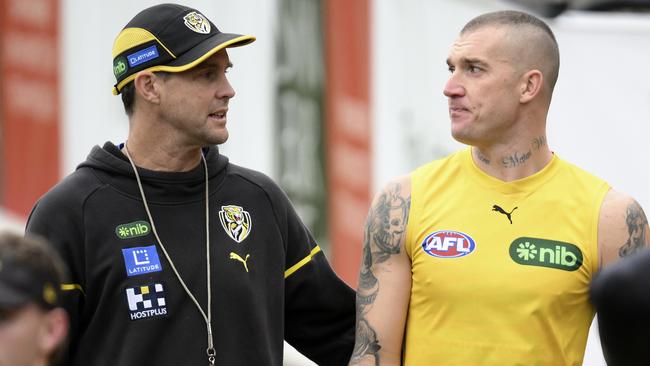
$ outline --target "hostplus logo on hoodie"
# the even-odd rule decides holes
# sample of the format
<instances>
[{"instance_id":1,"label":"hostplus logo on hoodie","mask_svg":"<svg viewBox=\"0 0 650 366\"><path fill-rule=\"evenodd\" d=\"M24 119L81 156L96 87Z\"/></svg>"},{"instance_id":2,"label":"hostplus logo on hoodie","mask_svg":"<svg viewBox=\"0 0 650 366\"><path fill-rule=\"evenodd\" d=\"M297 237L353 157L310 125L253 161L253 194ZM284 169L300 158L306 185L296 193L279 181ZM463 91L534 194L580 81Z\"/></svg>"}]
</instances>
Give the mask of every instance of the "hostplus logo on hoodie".
<instances>
[{"instance_id":1,"label":"hostplus logo on hoodie","mask_svg":"<svg viewBox=\"0 0 650 366\"><path fill-rule=\"evenodd\" d=\"M126 289L127 298L130 316L130 320L136 320L160 316L167 315L166 301L165 300L163 286L161 283L155 283L153 284L129 288Z\"/></svg>"}]
</instances>

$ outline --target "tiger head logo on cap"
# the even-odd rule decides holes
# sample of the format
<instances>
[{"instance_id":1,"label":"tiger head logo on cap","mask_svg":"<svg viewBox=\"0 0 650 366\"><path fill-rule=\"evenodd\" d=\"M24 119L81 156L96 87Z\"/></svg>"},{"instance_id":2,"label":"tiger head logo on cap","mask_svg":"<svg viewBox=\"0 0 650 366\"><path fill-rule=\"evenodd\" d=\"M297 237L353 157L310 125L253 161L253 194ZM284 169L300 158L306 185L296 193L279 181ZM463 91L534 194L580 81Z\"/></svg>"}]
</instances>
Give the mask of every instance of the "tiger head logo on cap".
<instances>
[{"instance_id":1,"label":"tiger head logo on cap","mask_svg":"<svg viewBox=\"0 0 650 366\"><path fill-rule=\"evenodd\" d=\"M211 27L209 21L201 14L195 11L192 11L183 17L185 25L192 30L198 33L206 34L210 33Z\"/></svg>"}]
</instances>

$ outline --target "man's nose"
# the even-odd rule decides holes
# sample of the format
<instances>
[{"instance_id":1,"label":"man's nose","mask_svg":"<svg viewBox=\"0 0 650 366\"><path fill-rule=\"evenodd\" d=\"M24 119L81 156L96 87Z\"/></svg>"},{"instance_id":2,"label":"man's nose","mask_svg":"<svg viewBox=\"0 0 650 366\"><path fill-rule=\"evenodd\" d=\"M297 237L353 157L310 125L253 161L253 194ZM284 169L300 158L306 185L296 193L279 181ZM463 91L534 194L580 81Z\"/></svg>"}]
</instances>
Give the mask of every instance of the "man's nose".
<instances>
[{"instance_id":1,"label":"man's nose","mask_svg":"<svg viewBox=\"0 0 650 366\"><path fill-rule=\"evenodd\" d=\"M454 97L463 96L465 92L465 89L459 81L456 72L452 73L444 87L443 92L444 95L449 98Z\"/></svg>"},{"instance_id":2,"label":"man's nose","mask_svg":"<svg viewBox=\"0 0 650 366\"><path fill-rule=\"evenodd\" d=\"M227 77L224 76L217 91L217 98L220 99L226 98L229 99L233 98L236 94L234 89L227 78Z\"/></svg>"}]
</instances>

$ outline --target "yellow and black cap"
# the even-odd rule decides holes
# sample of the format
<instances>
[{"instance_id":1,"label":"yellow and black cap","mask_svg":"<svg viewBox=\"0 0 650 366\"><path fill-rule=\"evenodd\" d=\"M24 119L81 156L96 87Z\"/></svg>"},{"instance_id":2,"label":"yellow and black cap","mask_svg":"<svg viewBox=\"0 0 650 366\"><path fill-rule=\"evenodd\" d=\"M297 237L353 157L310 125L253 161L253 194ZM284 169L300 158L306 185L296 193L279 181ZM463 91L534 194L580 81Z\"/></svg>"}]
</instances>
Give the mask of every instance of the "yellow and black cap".
<instances>
[{"instance_id":1,"label":"yellow and black cap","mask_svg":"<svg viewBox=\"0 0 650 366\"><path fill-rule=\"evenodd\" d=\"M113 46L113 71L117 81L113 89L113 94L118 95L124 86L133 80L138 72L144 70L174 72L180 72L190 69L199 64L221 49L246 45L256 40L254 36L226 33L222 33L210 20L197 10L177 4L161 4L143 10L132 19L117 36Z\"/></svg>"},{"instance_id":2,"label":"yellow and black cap","mask_svg":"<svg viewBox=\"0 0 650 366\"><path fill-rule=\"evenodd\" d=\"M51 309L60 305L61 292L60 287L60 280L55 272L46 268L41 268L36 265L17 256L7 256L0 259L0 308L5 309L12 309L19 308L30 303L34 303L39 305L45 309Z\"/></svg>"}]
</instances>

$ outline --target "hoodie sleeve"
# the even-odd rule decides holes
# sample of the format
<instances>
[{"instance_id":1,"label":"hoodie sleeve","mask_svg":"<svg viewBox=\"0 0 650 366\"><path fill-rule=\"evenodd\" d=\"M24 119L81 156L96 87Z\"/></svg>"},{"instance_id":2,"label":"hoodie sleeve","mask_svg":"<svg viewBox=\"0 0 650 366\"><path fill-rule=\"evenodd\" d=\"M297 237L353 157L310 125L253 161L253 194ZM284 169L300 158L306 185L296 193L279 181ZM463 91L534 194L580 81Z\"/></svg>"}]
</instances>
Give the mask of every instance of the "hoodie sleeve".
<instances>
[{"instance_id":1,"label":"hoodie sleeve","mask_svg":"<svg viewBox=\"0 0 650 366\"><path fill-rule=\"evenodd\" d=\"M347 365L354 346L355 292L340 279L331 268L322 250L298 216L285 193L274 185L272 195L279 225L284 239L286 255L285 272L285 340L303 354L319 365Z\"/></svg>"}]
</instances>

